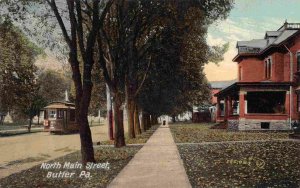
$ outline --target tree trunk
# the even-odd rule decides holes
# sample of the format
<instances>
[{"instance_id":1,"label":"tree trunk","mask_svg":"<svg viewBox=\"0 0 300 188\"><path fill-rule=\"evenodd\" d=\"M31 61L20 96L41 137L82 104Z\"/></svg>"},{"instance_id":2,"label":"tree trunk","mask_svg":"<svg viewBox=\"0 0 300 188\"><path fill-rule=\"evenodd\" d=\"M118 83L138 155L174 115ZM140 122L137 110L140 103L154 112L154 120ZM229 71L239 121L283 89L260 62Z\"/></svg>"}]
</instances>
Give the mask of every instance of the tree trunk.
<instances>
[{"instance_id":1,"label":"tree trunk","mask_svg":"<svg viewBox=\"0 0 300 188\"><path fill-rule=\"evenodd\" d=\"M75 104L76 108L76 121L78 122L79 126L79 130L81 146L82 162L84 165L88 162L95 162L94 156L94 152L92 140L91 133L88 122L87 113L88 115L88 109L90 101L92 87L92 83L85 83L83 87L82 82L81 75L79 67L79 63L77 59L76 51L75 50L70 52L69 57L70 57L69 61L72 69L72 78L75 86L76 94ZM84 77L87 77L85 74ZM88 70L86 73L87 74ZM86 79L88 78L83 78Z\"/></svg>"},{"instance_id":2,"label":"tree trunk","mask_svg":"<svg viewBox=\"0 0 300 188\"><path fill-rule=\"evenodd\" d=\"M139 120L139 116L138 107L135 103L134 114L134 127L135 133L136 135L140 135L141 133L140 125Z\"/></svg>"},{"instance_id":3,"label":"tree trunk","mask_svg":"<svg viewBox=\"0 0 300 188\"><path fill-rule=\"evenodd\" d=\"M153 116L153 125L157 125L158 123L158 119L157 115L153 115L152 118Z\"/></svg>"},{"instance_id":4,"label":"tree trunk","mask_svg":"<svg viewBox=\"0 0 300 188\"><path fill-rule=\"evenodd\" d=\"M133 100L129 100L127 97L127 110L128 126L128 134L129 138L135 138L136 136L135 132L134 119L134 112L135 108L134 107L135 105Z\"/></svg>"},{"instance_id":5,"label":"tree trunk","mask_svg":"<svg viewBox=\"0 0 300 188\"><path fill-rule=\"evenodd\" d=\"M151 113L151 126L154 125L155 125L155 115L152 115Z\"/></svg>"},{"instance_id":6,"label":"tree trunk","mask_svg":"<svg viewBox=\"0 0 300 188\"><path fill-rule=\"evenodd\" d=\"M95 162L93 145L92 141L91 132L88 122L88 120L87 116L83 115L80 118L79 116L80 121L79 123L80 127L79 131L80 135L81 146L82 162L84 165L88 162Z\"/></svg>"},{"instance_id":7,"label":"tree trunk","mask_svg":"<svg viewBox=\"0 0 300 188\"><path fill-rule=\"evenodd\" d=\"M113 125L113 117L112 104L110 91L108 86L106 84L106 88L107 102L107 115L108 131L108 135L110 140L114 140Z\"/></svg>"},{"instance_id":8,"label":"tree trunk","mask_svg":"<svg viewBox=\"0 0 300 188\"><path fill-rule=\"evenodd\" d=\"M33 117L30 117L29 122L28 131L30 134L31 130L32 122Z\"/></svg>"},{"instance_id":9,"label":"tree trunk","mask_svg":"<svg viewBox=\"0 0 300 188\"><path fill-rule=\"evenodd\" d=\"M40 110L38 113L38 120L37 125L40 125L40 120L39 122L40 118Z\"/></svg>"},{"instance_id":10,"label":"tree trunk","mask_svg":"<svg viewBox=\"0 0 300 188\"><path fill-rule=\"evenodd\" d=\"M133 99L132 100L131 93L132 87L130 87L128 79L126 77L125 84L125 96L127 111L128 129L128 137L131 138L135 138L135 134L134 119L134 113L135 107L134 109L135 103Z\"/></svg>"},{"instance_id":11,"label":"tree trunk","mask_svg":"<svg viewBox=\"0 0 300 188\"><path fill-rule=\"evenodd\" d=\"M194 118L193 107L189 110L191 110L191 118L192 122L194 122Z\"/></svg>"},{"instance_id":12,"label":"tree trunk","mask_svg":"<svg viewBox=\"0 0 300 188\"><path fill-rule=\"evenodd\" d=\"M120 109L122 104L120 95L117 93L115 93L114 96L113 102L114 120L114 144L116 148L117 148L121 147L126 146L125 141L124 133L123 116L123 111Z\"/></svg>"},{"instance_id":13,"label":"tree trunk","mask_svg":"<svg viewBox=\"0 0 300 188\"><path fill-rule=\"evenodd\" d=\"M83 86L83 92L79 107L79 123L80 129L79 129L81 144L82 163L85 165L88 162L95 162L93 145L91 131L89 126L88 117L88 110L91 98L92 84L86 83Z\"/></svg>"},{"instance_id":14,"label":"tree trunk","mask_svg":"<svg viewBox=\"0 0 300 188\"><path fill-rule=\"evenodd\" d=\"M141 116L140 127L142 132L143 132L147 131L145 129L145 122L144 113L141 109Z\"/></svg>"},{"instance_id":15,"label":"tree trunk","mask_svg":"<svg viewBox=\"0 0 300 188\"><path fill-rule=\"evenodd\" d=\"M148 113L144 113L145 127L146 131L147 130L151 127L150 122L150 115Z\"/></svg>"},{"instance_id":16,"label":"tree trunk","mask_svg":"<svg viewBox=\"0 0 300 188\"><path fill-rule=\"evenodd\" d=\"M175 123L176 122L176 118L175 115L172 115L172 122Z\"/></svg>"}]
</instances>

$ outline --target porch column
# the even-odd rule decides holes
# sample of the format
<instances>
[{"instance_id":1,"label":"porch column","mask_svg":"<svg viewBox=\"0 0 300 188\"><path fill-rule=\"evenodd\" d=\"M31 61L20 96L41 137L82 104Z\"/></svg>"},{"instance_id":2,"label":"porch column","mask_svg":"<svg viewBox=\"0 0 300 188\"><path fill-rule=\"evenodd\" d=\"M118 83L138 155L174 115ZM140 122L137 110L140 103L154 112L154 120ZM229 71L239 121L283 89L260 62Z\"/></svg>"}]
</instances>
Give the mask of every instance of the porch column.
<instances>
[{"instance_id":1,"label":"porch column","mask_svg":"<svg viewBox=\"0 0 300 188\"><path fill-rule=\"evenodd\" d=\"M221 117L221 113L220 102L221 101L219 97L217 99L217 109L216 116L217 114L216 120L220 118Z\"/></svg>"},{"instance_id":2,"label":"porch column","mask_svg":"<svg viewBox=\"0 0 300 188\"><path fill-rule=\"evenodd\" d=\"M224 106L225 104L224 111L225 109L224 116L224 120L227 120L229 116L229 102L228 97L225 97Z\"/></svg>"},{"instance_id":3,"label":"porch column","mask_svg":"<svg viewBox=\"0 0 300 188\"><path fill-rule=\"evenodd\" d=\"M229 116L233 114L232 102L232 98L230 95L228 98L228 114Z\"/></svg>"},{"instance_id":4,"label":"porch column","mask_svg":"<svg viewBox=\"0 0 300 188\"><path fill-rule=\"evenodd\" d=\"M285 112L290 118L290 92L288 91L286 91L285 106Z\"/></svg>"},{"instance_id":5,"label":"porch column","mask_svg":"<svg viewBox=\"0 0 300 188\"><path fill-rule=\"evenodd\" d=\"M244 91L240 91L239 94L239 114L240 118L244 117L245 115L245 98L246 92Z\"/></svg>"}]
</instances>

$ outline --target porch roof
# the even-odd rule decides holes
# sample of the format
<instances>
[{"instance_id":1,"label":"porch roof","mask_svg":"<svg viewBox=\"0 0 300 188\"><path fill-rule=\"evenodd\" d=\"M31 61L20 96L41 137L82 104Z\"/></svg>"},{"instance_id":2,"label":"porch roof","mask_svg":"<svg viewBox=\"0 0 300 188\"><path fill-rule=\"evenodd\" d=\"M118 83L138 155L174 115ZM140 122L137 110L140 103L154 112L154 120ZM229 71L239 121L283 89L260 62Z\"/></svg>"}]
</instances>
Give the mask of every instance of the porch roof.
<instances>
[{"instance_id":1,"label":"porch roof","mask_svg":"<svg viewBox=\"0 0 300 188\"><path fill-rule=\"evenodd\" d=\"M222 97L227 96L233 94L237 94L241 87L275 87L284 86L282 87L291 86L292 84L292 82L236 82L231 85L225 88L214 95L214 96L218 97Z\"/></svg>"},{"instance_id":2,"label":"porch roof","mask_svg":"<svg viewBox=\"0 0 300 188\"><path fill-rule=\"evenodd\" d=\"M75 104L73 103L67 102L63 102L57 101L59 102L53 102L48 105L49 106L44 107L44 109L70 109L68 108L72 109L75 109Z\"/></svg>"}]
</instances>

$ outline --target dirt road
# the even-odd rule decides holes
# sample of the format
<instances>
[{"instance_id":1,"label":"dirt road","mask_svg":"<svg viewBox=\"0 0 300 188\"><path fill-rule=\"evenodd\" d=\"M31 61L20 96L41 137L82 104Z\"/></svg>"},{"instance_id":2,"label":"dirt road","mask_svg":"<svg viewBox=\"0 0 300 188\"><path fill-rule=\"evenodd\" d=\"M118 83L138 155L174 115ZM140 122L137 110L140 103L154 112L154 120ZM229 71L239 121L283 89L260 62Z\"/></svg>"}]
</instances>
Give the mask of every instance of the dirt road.
<instances>
[{"instance_id":1,"label":"dirt road","mask_svg":"<svg viewBox=\"0 0 300 188\"><path fill-rule=\"evenodd\" d=\"M11 174L31 167L42 162L50 160L67 154L80 149L80 140L78 134L62 135L52 135L47 132L38 133L30 134L0 138L0 178L6 177ZM101 126L91 127L93 142L108 140L107 130L107 126Z\"/></svg>"}]
</instances>

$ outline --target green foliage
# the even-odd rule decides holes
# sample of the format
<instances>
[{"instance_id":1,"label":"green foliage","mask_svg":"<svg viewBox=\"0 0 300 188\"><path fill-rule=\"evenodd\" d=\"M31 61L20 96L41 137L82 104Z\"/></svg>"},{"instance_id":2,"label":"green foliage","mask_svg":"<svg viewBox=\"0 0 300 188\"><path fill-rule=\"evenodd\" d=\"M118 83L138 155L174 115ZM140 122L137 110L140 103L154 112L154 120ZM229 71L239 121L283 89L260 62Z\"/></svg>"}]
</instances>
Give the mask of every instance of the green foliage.
<instances>
[{"instance_id":1,"label":"green foliage","mask_svg":"<svg viewBox=\"0 0 300 188\"><path fill-rule=\"evenodd\" d=\"M210 62L217 63L223 60L224 60L223 55L223 54L227 52L229 48L229 43L225 43L224 45L220 46L212 46L209 51L208 53L209 59Z\"/></svg>"},{"instance_id":2,"label":"green foliage","mask_svg":"<svg viewBox=\"0 0 300 188\"><path fill-rule=\"evenodd\" d=\"M140 95L139 102L145 111L150 113L159 115L164 114L173 115L177 115L185 111L192 109L193 105L208 105L210 98L210 91L207 80L203 71L204 65L210 61L215 62L220 62L223 58L223 54L228 50L228 44L221 46L217 46L209 47L206 41L207 28L209 24L218 19L225 19L232 6L232 1L223 1L219 2L211 1L190 1L178 1L167 4L171 11L169 15L170 20L166 24L160 36L158 48L153 51L151 55L152 62L151 69L144 87Z\"/></svg>"},{"instance_id":3,"label":"green foliage","mask_svg":"<svg viewBox=\"0 0 300 188\"><path fill-rule=\"evenodd\" d=\"M0 109L3 111L11 111L15 120L25 119L27 118L32 119L34 116L39 114L40 110L50 102L58 100L60 101L64 100L64 91L70 87L70 80L68 80L61 75L53 71L45 70L38 70L34 63L38 55L44 53L41 49L27 39L22 32L8 21L3 21L0 25L0 48L1 52L0 61Z\"/></svg>"},{"instance_id":4,"label":"green foliage","mask_svg":"<svg viewBox=\"0 0 300 188\"><path fill-rule=\"evenodd\" d=\"M66 90L70 91L72 82L73 81L69 78L60 73L50 70L40 70L39 73L37 80L38 86L39 86L38 91L39 95L43 97L44 100L48 103L55 101L64 101L65 99L65 92Z\"/></svg>"},{"instance_id":5,"label":"green foliage","mask_svg":"<svg viewBox=\"0 0 300 188\"><path fill-rule=\"evenodd\" d=\"M36 56L41 52L39 48L35 47L20 31L9 22L4 22L0 24L0 48L1 52L0 59L0 108L4 111L11 109L18 109L20 105L26 104L29 99L27 94L31 93L36 87L36 77L35 73L37 69L34 63Z\"/></svg>"}]
</instances>

